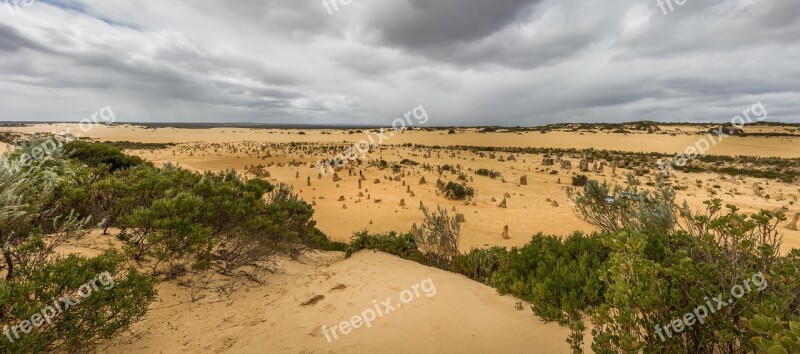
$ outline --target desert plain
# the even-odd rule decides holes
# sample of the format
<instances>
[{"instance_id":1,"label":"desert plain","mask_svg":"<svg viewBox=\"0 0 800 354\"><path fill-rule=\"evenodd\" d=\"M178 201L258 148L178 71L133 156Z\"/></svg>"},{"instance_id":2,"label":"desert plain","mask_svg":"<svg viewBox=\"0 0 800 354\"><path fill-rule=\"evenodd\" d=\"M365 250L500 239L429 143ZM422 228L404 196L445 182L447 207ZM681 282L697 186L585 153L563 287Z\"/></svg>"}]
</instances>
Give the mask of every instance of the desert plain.
<instances>
[{"instance_id":1,"label":"desert plain","mask_svg":"<svg viewBox=\"0 0 800 354\"><path fill-rule=\"evenodd\" d=\"M301 198L314 206L317 227L334 240L346 241L356 232L408 232L424 218L419 206L446 208L462 216L460 249L523 246L536 233L561 236L577 231L589 233L597 230L577 216L566 194L575 175L621 185L631 175L645 189L663 177L655 154L675 155L694 145L713 125L658 125L656 129L617 132L590 126L560 125L545 129L432 128L397 131L358 158L330 171L317 164L376 133L376 129L291 129L235 127L195 128L118 124L94 127L79 138L90 141L130 143L126 151L159 165L172 164L195 171L221 171L231 169L251 177L291 185ZM159 296L142 322L100 352L330 353L341 352L451 352L455 353L520 352L568 353L567 328L542 321L528 311L515 309L515 299L467 278L378 252L362 251L347 259L339 252L310 252L296 260L281 259L281 271L268 276L263 285L196 297L191 288L171 281L159 285ZM783 252L800 247L800 232L790 222L799 212L800 181L727 174L711 168L703 171L673 172L666 181L677 189L677 201L685 201L693 208L702 208L702 201L717 197L750 213L765 209L783 211L789 218L779 226L784 235ZM789 163L789 169L800 169L800 129L796 125L760 125L746 128L748 135L728 137L708 149L708 155L746 159L734 162L738 167L758 169L757 159L778 158ZM346 320L373 305L373 301L391 297L427 278L435 284L436 295L422 297L364 327L328 342L321 328ZM114 241L95 232L63 251L93 254ZM79 131L78 125L57 123L8 127L11 132L26 134ZM474 197L457 201L446 198L436 184L452 182L470 186L476 191ZM587 158L592 152L611 151L614 158ZM479 174L478 170L490 170L494 176Z\"/></svg>"}]
</instances>

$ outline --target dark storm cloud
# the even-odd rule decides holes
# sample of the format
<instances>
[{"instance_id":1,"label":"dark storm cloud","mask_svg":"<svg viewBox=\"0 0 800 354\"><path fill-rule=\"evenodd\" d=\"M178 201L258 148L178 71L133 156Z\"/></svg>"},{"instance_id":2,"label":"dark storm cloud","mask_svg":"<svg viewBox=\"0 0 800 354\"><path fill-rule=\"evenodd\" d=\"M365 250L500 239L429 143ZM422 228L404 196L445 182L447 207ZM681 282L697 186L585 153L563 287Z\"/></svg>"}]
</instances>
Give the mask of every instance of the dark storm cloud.
<instances>
[{"instance_id":1,"label":"dark storm cloud","mask_svg":"<svg viewBox=\"0 0 800 354\"><path fill-rule=\"evenodd\" d=\"M390 2L372 21L372 25L380 29L383 38L387 43L411 49L429 49L441 46L449 47L455 44L471 42L485 38L522 19L539 0L495 0L491 1L475 0L410 0Z\"/></svg>"},{"instance_id":2,"label":"dark storm cloud","mask_svg":"<svg viewBox=\"0 0 800 354\"><path fill-rule=\"evenodd\" d=\"M465 67L498 65L513 68L529 69L542 65L546 65L575 54L602 38L615 24L610 17L594 16L585 16L601 7L596 4L571 3L567 2L552 4L538 0L510 0L492 1L470 0L411 0L393 2L396 6L382 6L369 22L378 31L381 44L401 48L411 53ZM580 24L572 22L582 12L584 16ZM615 6L603 6L602 10L613 13Z\"/></svg>"}]
</instances>

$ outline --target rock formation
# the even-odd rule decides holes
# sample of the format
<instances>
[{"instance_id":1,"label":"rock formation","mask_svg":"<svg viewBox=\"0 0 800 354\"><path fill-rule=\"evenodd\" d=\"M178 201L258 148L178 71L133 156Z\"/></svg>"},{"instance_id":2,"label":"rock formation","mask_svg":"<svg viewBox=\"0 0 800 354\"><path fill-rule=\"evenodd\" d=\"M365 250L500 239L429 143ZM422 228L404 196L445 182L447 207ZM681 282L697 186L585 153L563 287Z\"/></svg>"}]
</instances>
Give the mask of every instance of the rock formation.
<instances>
[{"instance_id":1,"label":"rock formation","mask_svg":"<svg viewBox=\"0 0 800 354\"><path fill-rule=\"evenodd\" d=\"M800 213L796 213L794 216L793 220L791 221L787 227L787 229L794 230L798 230L798 222L800 219Z\"/></svg>"}]
</instances>

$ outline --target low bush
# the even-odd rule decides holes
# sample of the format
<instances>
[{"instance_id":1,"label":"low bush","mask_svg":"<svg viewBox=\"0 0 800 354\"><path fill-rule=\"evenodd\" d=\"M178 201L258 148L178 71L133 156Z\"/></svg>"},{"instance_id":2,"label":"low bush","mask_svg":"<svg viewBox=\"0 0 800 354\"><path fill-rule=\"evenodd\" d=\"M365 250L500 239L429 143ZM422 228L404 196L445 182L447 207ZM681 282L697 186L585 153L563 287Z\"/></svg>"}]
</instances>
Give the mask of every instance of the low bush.
<instances>
[{"instance_id":1,"label":"low bush","mask_svg":"<svg viewBox=\"0 0 800 354\"><path fill-rule=\"evenodd\" d=\"M103 340L110 339L126 330L144 315L156 294L154 280L132 269L126 269L124 256L114 251L108 251L93 258L71 255L65 258L57 258L38 263L35 267L19 272L12 280L0 281L0 327L8 331L0 339L0 352L89 352ZM76 305L68 305L63 299L66 295ZM46 322L43 318L43 314L51 316ZM96 281L100 275L102 282Z\"/></svg>"},{"instance_id":2,"label":"low bush","mask_svg":"<svg viewBox=\"0 0 800 354\"><path fill-rule=\"evenodd\" d=\"M681 229L671 234L662 260L652 260L645 256L648 237L642 233L625 231L617 233L605 240L612 254L602 277L607 286L606 301L592 315L594 341L592 347L597 352L752 352L767 339L750 340L759 336L759 326L751 327L746 319L752 321L760 315L783 321L795 321L800 313L800 263L795 252L785 257L780 255L781 238L776 225L786 218L780 213L765 211L750 215L742 214L732 205L723 208L719 200L706 201L707 210L699 213L693 212L686 206L679 208ZM705 311L702 321L695 316ZM697 310L702 305L706 310Z\"/></svg>"},{"instance_id":3,"label":"low bush","mask_svg":"<svg viewBox=\"0 0 800 354\"><path fill-rule=\"evenodd\" d=\"M451 270L453 272L458 273L485 284L489 284L493 275L499 271L502 266L506 264L508 252L505 248L499 247L493 247L489 249L473 249L468 253L455 256L452 261Z\"/></svg>"},{"instance_id":4,"label":"low bush","mask_svg":"<svg viewBox=\"0 0 800 354\"><path fill-rule=\"evenodd\" d=\"M91 167L97 167L103 165L108 167L112 172L144 164L144 160L138 157L125 155L120 148L105 144L97 143L92 143L75 140L64 145L64 150L69 157L82 162Z\"/></svg>"},{"instance_id":5,"label":"low bush","mask_svg":"<svg viewBox=\"0 0 800 354\"><path fill-rule=\"evenodd\" d=\"M202 269L207 268L211 251L216 245L216 240L211 238L212 230L202 223L204 201L198 196L185 192L175 193L170 191L166 197L157 200L147 207L140 207L134 210L124 218L123 224L132 230L131 236L127 241L126 251L131 255L134 260L141 261L148 255L152 260L153 275L157 275L164 270L160 266L170 269L177 264Z\"/></svg>"},{"instance_id":6,"label":"low bush","mask_svg":"<svg viewBox=\"0 0 800 354\"><path fill-rule=\"evenodd\" d=\"M448 182L446 185L440 186L440 189L445 195L448 199L457 200L463 200L467 198L475 195L475 190L471 187L466 186L453 182Z\"/></svg>"},{"instance_id":7,"label":"low bush","mask_svg":"<svg viewBox=\"0 0 800 354\"><path fill-rule=\"evenodd\" d=\"M331 239L321 231L315 228L310 231L310 236L309 238L314 245L318 248L325 251L329 251L346 252L350 245L348 242L335 241Z\"/></svg>"},{"instance_id":8,"label":"low bush","mask_svg":"<svg viewBox=\"0 0 800 354\"><path fill-rule=\"evenodd\" d=\"M418 249L413 234L399 234L395 232L391 232L384 234L370 234L365 230L360 232L355 233L351 239L350 243L346 250L346 258L357 252L364 249L374 250L383 252L398 256L402 258L412 260L420 263L424 263L424 258Z\"/></svg>"},{"instance_id":9,"label":"low bush","mask_svg":"<svg viewBox=\"0 0 800 354\"><path fill-rule=\"evenodd\" d=\"M639 231L654 235L668 235L674 230L676 224L675 193L673 189L659 180L655 189L651 190L640 190L630 175L625 186L612 186L606 182L600 183L594 180L588 181L582 190L568 189L567 194L569 199L575 203L575 211L578 217L605 232L611 233L623 230Z\"/></svg>"},{"instance_id":10,"label":"low bush","mask_svg":"<svg viewBox=\"0 0 800 354\"><path fill-rule=\"evenodd\" d=\"M588 177L584 175L573 175L572 178L571 185L577 187L581 187L585 186L588 182Z\"/></svg>"},{"instance_id":11,"label":"low bush","mask_svg":"<svg viewBox=\"0 0 800 354\"><path fill-rule=\"evenodd\" d=\"M781 320L779 316L770 317L763 315L756 315L754 318L748 321L749 328L759 335L752 339L759 353L780 353L784 354L800 352L800 320L786 321Z\"/></svg>"},{"instance_id":12,"label":"low bush","mask_svg":"<svg viewBox=\"0 0 800 354\"><path fill-rule=\"evenodd\" d=\"M581 233L575 233L565 239L552 236L537 235L525 246L511 249L506 256L505 261L491 277L489 284L494 287L502 294L510 294L530 303L533 312L547 321L556 321L562 324L579 319L592 308L598 306L603 302L605 286L599 277L609 256L609 249L602 244L600 236L587 236Z\"/></svg>"},{"instance_id":13,"label":"low bush","mask_svg":"<svg viewBox=\"0 0 800 354\"><path fill-rule=\"evenodd\" d=\"M424 256L428 264L443 269L450 269L452 260L459 254L460 230L460 222L456 216L450 216L446 208L439 207L436 212L429 212L428 208L423 207L424 220L413 236L416 244L419 250Z\"/></svg>"},{"instance_id":14,"label":"low bush","mask_svg":"<svg viewBox=\"0 0 800 354\"><path fill-rule=\"evenodd\" d=\"M476 169L476 174L482 176L491 177L489 178L495 179L501 176L500 172L499 172L492 170L482 168L477 170Z\"/></svg>"},{"instance_id":15,"label":"low bush","mask_svg":"<svg viewBox=\"0 0 800 354\"><path fill-rule=\"evenodd\" d=\"M176 146L178 144L172 143L146 143L142 142L120 141L106 141L102 144L115 147L124 150L154 150L165 149Z\"/></svg>"}]
</instances>

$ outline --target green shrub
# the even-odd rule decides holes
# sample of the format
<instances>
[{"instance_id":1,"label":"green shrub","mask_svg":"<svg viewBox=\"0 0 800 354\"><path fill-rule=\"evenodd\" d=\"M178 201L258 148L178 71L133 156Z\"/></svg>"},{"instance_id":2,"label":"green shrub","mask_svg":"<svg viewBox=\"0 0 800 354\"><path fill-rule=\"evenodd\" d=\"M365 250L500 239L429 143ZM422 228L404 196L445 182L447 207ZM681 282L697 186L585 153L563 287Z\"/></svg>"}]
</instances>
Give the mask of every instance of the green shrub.
<instances>
[{"instance_id":1,"label":"green shrub","mask_svg":"<svg viewBox=\"0 0 800 354\"><path fill-rule=\"evenodd\" d=\"M313 220L314 210L312 206L298 197L293 191L291 185L280 183L268 196L267 211L286 231L281 238L281 242L292 243L296 243L310 247L318 247L319 245L315 243L315 239L318 235L315 232L316 221Z\"/></svg>"},{"instance_id":2,"label":"green shrub","mask_svg":"<svg viewBox=\"0 0 800 354\"><path fill-rule=\"evenodd\" d=\"M462 200L474 196L475 192L473 188L466 186L453 182L449 182L440 189L445 195L448 199L457 200Z\"/></svg>"},{"instance_id":3,"label":"green shrub","mask_svg":"<svg viewBox=\"0 0 800 354\"><path fill-rule=\"evenodd\" d=\"M599 236L586 236L581 233L575 233L563 240L557 237L538 234L524 247L510 249L505 262L491 278L490 285L494 287L502 294L510 294L531 303L533 312L547 321L556 321L562 324L578 319L592 308L601 304L605 287L599 277L609 254L608 248L603 246Z\"/></svg>"},{"instance_id":4,"label":"green shrub","mask_svg":"<svg viewBox=\"0 0 800 354\"><path fill-rule=\"evenodd\" d=\"M389 163L386 160L380 159L381 160L373 161L370 164L370 165L375 166L380 169L387 169L385 168L389 167Z\"/></svg>"},{"instance_id":5,"label":"green shrub","mask_svg":"<svg viewBox=\"0 0 800 354\"><path fill-rule=\"evenodd\" d=\"M210 252L216 244L215 240L211 237L211 229L202 224L204 203L202 199L195 195L185 192L176 193L170 192L166 197L157 200L147 207L139 207L126 216L123 222L125 226L133 230L127 244L126 250L130 253L135 260L141 261L146 256L150 256L154 260L152 266L154 276L163 270L159 267L163 264L170 270L175 264L189 265L199 268L206 268L210 257Z\"/></svg>"},{"instance_id":6,"label":"green shrub","mask_svg":"<svg viewBox=\"0 0 800 354\"><path fill-rule=\"evenodd\" d=\"M200 174L168 164L159 169L148 164L138 165L113 171L101 168L94 170L99 175L94 183L88 182L88 187L67 189L59 195L58 203L62 206L78 206L82 213L92 216L92 220L103 222L104 232L110 227L120 227L125 229L122 239L127 243L127 249L136 260L144 261L147 257L156 274L172 274L171 269L178 266L200 269L212 267L222 274L251 276L247 273L269 269L275 256L280 253L295 255L306 247L337 247L343 250L344 244L333 243L316 228L311 206L300 199L288 185L273 186L262 179L245 180L234 171ZM77 148L86 150L115 151L110 146L81 143ZM82 154L73 154L73 158L83 158Z\"/></svg>"},{"instance_id":7,"label":"green shrub","mask_svg":"<svg viewBox=\"0 0 800 354\"><path fill-rule=\"evenodd\" d=\"M79 174L80 167L73 165L62 159L46 159L37 161L18 170L0 167L0 247L2 247L3 263L0 270L4 270L6 280L12 280L18 271L34 267L38 262L46 260L53 252L53 250L68 238L78 233L89 221L72 212L60 213L61 209L53 205L58 190L74 184L74 176ZM14 154L0 156L0 165L12 162L22 154L35 147L35 143L15 150ZM41 236L45 234L53 235L46 242ZM61 154L57 149L53 155Z\"/></svg>"},{"instance_id":8,"label":"green shrub","mask_svg":"<svg viewBox=\"0 0 800 354\"><path fill-rule=\"evenodd\" d=\"M87 189L90 197L93 201L92 214L94 220L103 221L104 235L109 227L125 227L118 222L123 215L128 215L137 208L147 208L155 201L164 197L169 190L187 191L200 181L202 175L168 164L164 168L159 169L147 164L142 164L130 168L99 176L96 182L89 185Z\"/></svg>"},{"instance_id":9,"label":"green shrub","mask_svg":"<svg viewBox=\"0 0 800 354\"><path fill-rule=\"evenodd\" d=\"M398 256L402 258L412 260L420 263L424 263L424 257L417 248L413 235L409 234L399 234L395 232L391 232L384 234L370 234L365 230L354 234L346 251L346 258L357 252L364 249L374 250L383 252Z\"/></svg>"},{"instance_id":10,"label":"green shrub","mask_svg":"<svg viewBox=\"0 0 800 354\"><path fill-rule=\"evenodd\" d=\"M74 140L64 145L64 150L71 158L82 162L92 167L97 167L103 165L108 167L112 172L117 170L124 169L144 164L144 160L138 157L125 155L121 149L110 145L98 143L92 143Z\"/></svg>"},{"instance_id":11,"label":"green shrub","mask_svg":"<svg viewBox=\"0 0 800 354\"><path fill-rule=\"evenodd\" d=\"M315 228L312 237L314 244L318 245L319 249L326 251L347 252L350 245L349 243L345 242L331 240L330 238L319 230Z\"/></svg>"},{"instance_id":12,"label":"green shrub","mask_svg":"<svg viewBox=\"0 0 800 354\"><path fill-rule=\"evenodd\" d=\"M783 321L776 317L768 317L761 315L757 315L748 322L750 328L759 335L752 339L759 353L782 354L796 353L800 352L800 322L796 321Z\"/></svg>"},{"instance_id":13,"label":"green shrub","mask_svg":"<svg viewBox=\"0 0 800 354\"><path fill-rule=\"evenodd\" d=\"M779 213L764 211L748 216L740 213L731 205L724 214L719 200L707 201L707 210L700 214L691 213L686 206L681 209L681 230L670 235L668 248L664 258L659 261L649 259L645 256L648 237L638 232L620 232L606 240L606 245L612 249L612 255L602 277L607 286L606 302L595 310L592 317L594 342L592 348L597 352L752 352L759 341L750 341L759 334L742 319L752 318L766 307L772 306L776 310L769 315L778 315L782 321L796 319L799 313L800 274L796 254L785 257L779 256L780 237L777 231L777 224L786 218ZM707 299L714 307L700 324L697 320L677 333L664 331L675 321L697 311L699 305L708 304ZM737 287L743 290L740 297L731 296ZM722 305L709 299L720 298Z\"/></svg>"},{"instance_id":14,"label":"green shrub","mask_svg":"<svg viewBox=\"0 0 800 354\"><path fill-rule=\"evenodd\" d=\"M2 142L8 144L15 144L17 139L19 139L20 134L14 132L9 129L4 129L6 130L0 131L0 142Z\"/></svg>"},{"instance_id":15,"label":"green shrub","mask_svg":"<svg viewBox=\"0 0 800 354\"><path fill-rule=\"evenodd\" d=\"M423 207L424 220L413 236L416 244L420 251L424 256L428 264L432 265L441 269L450 269L451 262L459 253L460 231L460 223L457 217L449 215L446 208L439 207L436 212L431 213L426 207Z\"/></svg>"},{"instance_id":16,"label":"green shrub","mask_svg":"<svg viewBox=\"0 0 800 354\"><path fill-rule=\"evenodd\" d=\"M452 261L451 270L453 272L458 273L485 284L488 284L493 275L499 270L501 266L505 264L508 256L508 252L505 248L499 247L493 247L489 249L473 249L468 253L455 256Z\"/></svg>"},{"instance_id":17,"label":"green shrub","mask_svg":"<svg viewBox=\"0 0 800 354\"><path fill-rule=\"evenodd\" d=\"M156 150L165 149L178 145L173 143L148 143L142 142L120 141L104 141L103 144L115 147L124 150Z\"/></svg>"},{"instance_id":18,"label":"green shrub","mask_svg":"<svg viewBox=\"0 0 800 354\"><path fill-rule=\"evenodd\" d=\"M639 190L633 178L629 175L626 187L612 186L605 182L601 184L594 180L589 180L581 192L571 188L567 190L568 198L575 203L575 210L578 217L605 232L613 233L622 230L629 230L640 231L654 235L668 235L674 230L676 224L675 207L675 193L673 189L659 180L654 190Z\"/></svg>"},{"instance_id":19,"label":"green shrub","mask_svg":"<svg viewBox=\"0 0 800 354\"><path fill-rule=\"evenodd\" d=\"M476 174L482 176L491 177L489 178L495 179L501 176L500 172L499 172L492 170L482 168L477 170L476 169Z\"/></svg>"},{"instance_id":20,"label":"green shrub","mask_svg":"<svg viewBox=\"0 0 800 354\"><path fill-rule=\"evenodd\" d=\"M248 271L272 270L274 257L281 253L288 253L294 258L305 246L320 247L328 243L327 237L316 229L311 206L299 199L289 185L281 184L268 194L266 205L262 200L261 192L266 191L266 186L256 187L256 192L247 197L248 203L238 202L241 215L233 217L229 226L225 228L230 231L220 233L221 244L217 251L216 264L223 274L233 274L234 270L246 267ZM241 275L248 276L246 271Z\"/></svg>"},{"instance_id":21,"label":"green shrub","mask_svg":"<svg viewBox=\"0 0 800 354\"><path fill-rule=\"evenodd\" d=\"M573 175L572 178L571 185L577 187L581 187L585 186L588 182L588 177L584 175Z\"/></svg>"},{"instance_id":22,"label":"green shrub","mask_svg":"<svg viewBox=\"0 0 800 354\"><path fill-rule=\"evenodd\" d=\"M108 251L96 257L90 258L72 255L65 258L42 262L9 281L0 280L0 329L8 325L9 333L0 337L0 352L88 352L103 340L107 340L126 330L143 316L156 294L154 280L133 270L125 268L125 258L114 251ZM15 336L12 328L27 320L36 323L38 315L40 326L35 327L26 334L17 328ZM78 304L68 307L61 300L65 295ZM53 315L48 322L41 319L44 313ZM99 286L92 291L86 290L87 284ZM96 278L105 273L101 283ZM58 307L54 307L54 298L58 303ZM8 341L7 335L14 341Z\"/></svg>"},{"instance_id":23,"label":"green shrub","mask_svg":"<svg viewBox=\"0 0 800 354\"><path fill-rule=\"evenodd\" d=\"M0 269L6 274L0 282L0 328L10 329L0 338L0 352L15 352L90 351L100 340L107 339L125 330L142 316L155 295L153 280L133 270L125 270L126 258L112 250L92 258L73 255L61 258L55 251L63 242L80 234L88 221L72 211L69 206L84 206L92 203L87 194L79 191L88 180L86 168L61 158L50 158L39 161L16 172L0 168L0 242L3 246L3 263ZM112 288L93 292L76 306L50 319L47 323L29 328L22 320L41 324L43 310L57 299L67 295L75 296L75 291L99 274L106 272L114 276L116 285ZM28 333L13 333L13 326L24 325ZM22 148L14 153L22 153L34 144ZM52 156L62 156L57 150ZM12 337L8 340L6 333Z\"/></svg>"}]
</instances>

